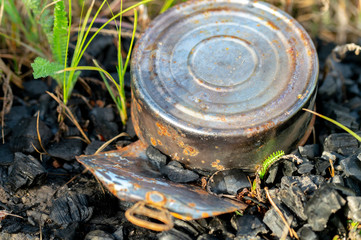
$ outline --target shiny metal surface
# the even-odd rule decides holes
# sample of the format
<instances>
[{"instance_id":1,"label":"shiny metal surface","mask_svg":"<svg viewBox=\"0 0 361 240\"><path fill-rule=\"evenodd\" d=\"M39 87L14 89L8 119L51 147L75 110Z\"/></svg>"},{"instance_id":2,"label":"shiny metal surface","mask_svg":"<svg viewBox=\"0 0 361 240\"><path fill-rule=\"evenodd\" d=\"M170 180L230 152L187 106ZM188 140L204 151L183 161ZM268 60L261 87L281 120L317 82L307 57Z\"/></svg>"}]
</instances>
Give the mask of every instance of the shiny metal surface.
<instances>
[{"instance_id":1,"label":"shiny metal surface","mask_svg":"<svg viewBox=\"0 0 361 240\"><path fill-rule=\"evenodd\" d=\"M93 173L114 195L123 200L141 201L145 201L151 204L157 203L170 211L171 215L179 219L188 220L204 218L230 212L234 212L238 209L245 209L248 205L211 195L199 187L187 184L183 184L175 183L165 179L159 172L152 169L148 164L147 157L145 153L146 147L142 142L138 141L118 151L113 151L91 156L83 156L77 157L77 160Z\"/></svg>"},{"instance_id":2,"label":"shiny metal surface","mask_svg":"<svg viewBox=\"0 0 361 240\"><path fill-rule=\"evenodd\" d=\"M313 43L302 27L291 17L271 5L257 1L235 0L205 0L201 1L191 1L177 6L156 18L137 43L132 56L132 119L137 133L142 141L152 145L189 167L211 171L233 168L241 168L252 171L266 156L276 150L288 151L299 143L310 123L312 117L300 111L302 107L313 109L318 73L318 61Z\"/></svg>"}]
</instances>

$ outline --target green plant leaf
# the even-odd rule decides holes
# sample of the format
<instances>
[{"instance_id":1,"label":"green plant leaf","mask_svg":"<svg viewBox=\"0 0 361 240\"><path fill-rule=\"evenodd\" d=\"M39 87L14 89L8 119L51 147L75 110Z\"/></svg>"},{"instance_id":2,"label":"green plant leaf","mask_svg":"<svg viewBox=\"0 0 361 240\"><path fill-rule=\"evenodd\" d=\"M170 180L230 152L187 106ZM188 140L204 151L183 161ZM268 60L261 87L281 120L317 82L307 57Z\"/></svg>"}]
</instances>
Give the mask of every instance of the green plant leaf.
<instances>
[{"instance_id":1,"label":"green plant leaf","mask_svg":"<svg viewBox=\"0 0 361 240\"><path fill-rule=\"evenodd\" d=\"M64 1L60 1L56 3L54 10L54 23L53 32L50 43L52 51L54 58L55 61L59 63L63 63L66 61L65 56L67 54L65 54L67 46L68 24L67 14L65 10Z\"/></svg>"},{"instance_id":2,"label":"green plant leaf","mask_svg":"<svg viewBox=\"0 0 361 240\"><path fill-rule=\"evenodd\" d=\"M280 150L273 153L262 163L262 166L259 172L260 179L264 179L263 178L272 164L279 160L281 157L285 155L284 151Z\"/></svg>"},{"instance_id":3,"label":"green plant leaf","mask_svg":"<svg viewBox=\"0 0 361 240\"><path fill-rule=\"evenodd\" d=\"M58 80L59 77L62 77L57 72L63 69L63 65L59 63L54 62L50 62L46 59L39 57L37 57L31 65L33 69L34 72L33 73L34 78L39 78L44 77L51 76ZM61 84L61 80L60 83L57 84Z\"/></svg>"}]
</instances>

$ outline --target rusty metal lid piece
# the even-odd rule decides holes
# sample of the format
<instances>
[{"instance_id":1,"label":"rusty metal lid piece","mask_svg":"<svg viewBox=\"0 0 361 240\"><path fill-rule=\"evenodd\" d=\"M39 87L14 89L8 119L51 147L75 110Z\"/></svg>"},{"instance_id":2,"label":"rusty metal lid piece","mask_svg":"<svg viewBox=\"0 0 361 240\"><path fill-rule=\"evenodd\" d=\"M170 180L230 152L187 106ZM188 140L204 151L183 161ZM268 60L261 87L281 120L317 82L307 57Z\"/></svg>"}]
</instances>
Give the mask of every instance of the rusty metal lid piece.
<instances>
[{"instance_id":1,"label":"rusty metal lid piece","mask_svg":"<svg viewBox=\"0 0 361 240\"><path fill-rule=\"evenodd\" d=\"M162 123L186 135L198 135L202 141L214 137L220 140L230 137L250 137L284 123L298 112L313 95L317 80L318 70L318 61L313 43L305 31L293 18L271 5L262 2L243 0L220 0L208 1L192 1L177 6L155 19L149 28L138 42L133 54L132 65L132 80L133 92L139 108L143 106L155 120L160 119ZM187 156L182 155L183 162L190 166L202 168L201 164L186 160ZM174 157L174 153L163 146L158 146L164 152ZM151 134L143 134L146 142L150 143ZM139 122L146 116L140 113ZM141 122L140 128L148 123ZM150 127L141 130L152 131ZM219 157L220 163L223 164L223 158Z\"/></svg>"},{"instance_id":2,"label":"rusty metal lid piece","mask_svg":"<svg viewBox=\"0 0 361 240\"><path fill-rule=\"evenodd\" d=\"M138 141L129 145L118 151L112 151L90 156L77 156L77 160L93 173L114 195L123 200L142 201L168 209L173 216L180 219L187 220L198 219L236 211L238 208L243 210L248 206L243 203L237 202L211 195L204 190L197 186L175 183L165 179L159 172L152 169L149 165L145 151L146 147L142 142Z\"/></svg>"}]
</instances>

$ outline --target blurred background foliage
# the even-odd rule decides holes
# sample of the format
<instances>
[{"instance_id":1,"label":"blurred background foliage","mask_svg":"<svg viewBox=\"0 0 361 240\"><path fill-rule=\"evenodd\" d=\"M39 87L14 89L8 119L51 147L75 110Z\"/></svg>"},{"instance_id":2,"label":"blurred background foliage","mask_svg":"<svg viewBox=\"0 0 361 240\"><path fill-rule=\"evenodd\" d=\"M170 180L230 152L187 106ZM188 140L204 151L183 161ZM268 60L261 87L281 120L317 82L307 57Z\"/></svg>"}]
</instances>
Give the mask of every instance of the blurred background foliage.
<instances>
[{"instance_id":1,"label":"blurred background foliage","mask_svg":"<svg viewBox=\"0 0 361 240\"><path fill-rule=\"evenodd\" d=\"M27 77L32 77L32 70L30 65L35 57L39 56L51 58L51 54L49 44L45 35L44 29L48 28L52 20L52 13L56 0L0 0L0 74L4 77L8 78L20 88L22 80ZM337 44L352 43L360 43L361 31L361 0L265 0L278 7L291 15L301 23L314 39L320 39L326 42L332 42ZM154 0L145 6L139 8L138 28L136 36L139 36L146 28L150 21L160 13L173 5L185 1L183 0ZM91 0L72 0L72 27L74 34L78 29L79 21L83 4L86 10L91 3ZM98 17L97 21L101 22L112 17L111 12L118 12L121 0L109 1L109 7L104 8ZM132 11L124 15L124 23L122 26L123 36L131 35L133 16ZM123 0L124 8L139 2L134 0ZM117 35L115 29L104 29L103 34L113 34L115 38ZM102 0L95 0L95 4L94 11L101 5ZM40 3L40 7L34 8L33 3ZM65 0L65 5L69 2Z\"/></svg>"}]
</instances>

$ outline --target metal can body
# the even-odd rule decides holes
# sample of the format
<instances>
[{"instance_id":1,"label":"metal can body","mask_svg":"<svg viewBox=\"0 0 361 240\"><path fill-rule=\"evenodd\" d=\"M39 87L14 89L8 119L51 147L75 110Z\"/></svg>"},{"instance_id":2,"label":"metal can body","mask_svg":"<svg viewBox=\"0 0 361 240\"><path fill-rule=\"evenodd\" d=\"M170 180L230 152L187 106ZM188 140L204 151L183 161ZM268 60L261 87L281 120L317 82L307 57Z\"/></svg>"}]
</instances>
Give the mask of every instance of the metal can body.
<instances>
[{"instance_id":1,"label":"metal can body","mask_svg":"<svg viewBox=\"0 0 361 240\"><path fill-rule=\"evenodd\" d=\"M273 151L280 150L288 151L301 142L310 125L311 116L302 111L302 107L313 109L315 99L318 70L317 56L311 40L302 27L291 17L270 5L256 1L248 1L204 0L191 2L179 5L156 18L138 42L134 50L132 60L132 119L137 134L142 141L156 147L166 154L183 163L190 168L211 171L232 168L240 168L251 170Z\"/></svg>"}]
</instances>

